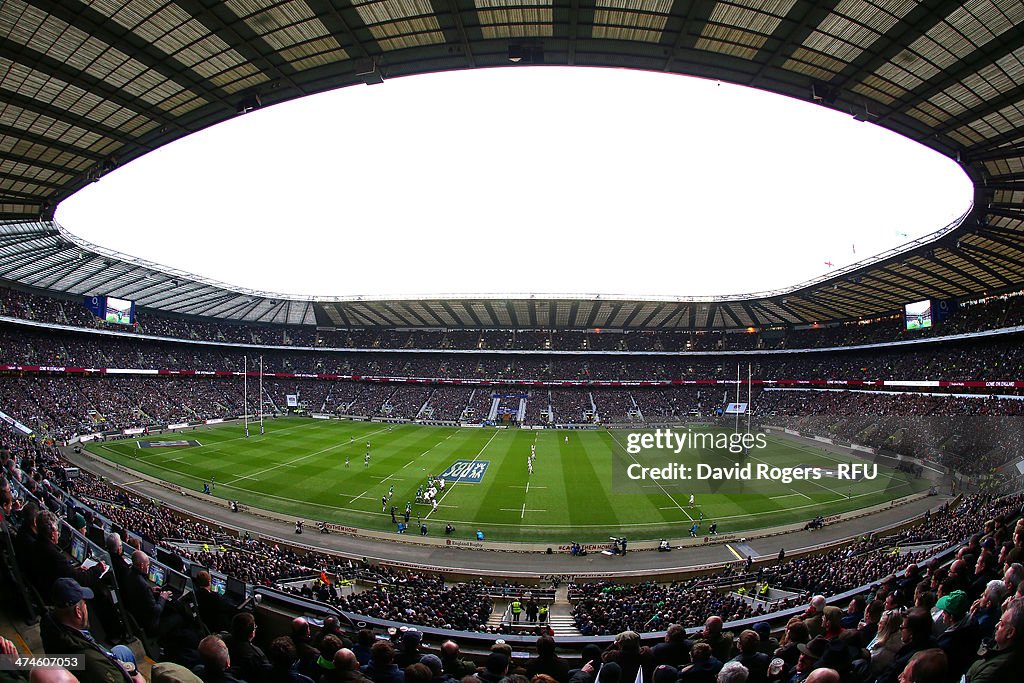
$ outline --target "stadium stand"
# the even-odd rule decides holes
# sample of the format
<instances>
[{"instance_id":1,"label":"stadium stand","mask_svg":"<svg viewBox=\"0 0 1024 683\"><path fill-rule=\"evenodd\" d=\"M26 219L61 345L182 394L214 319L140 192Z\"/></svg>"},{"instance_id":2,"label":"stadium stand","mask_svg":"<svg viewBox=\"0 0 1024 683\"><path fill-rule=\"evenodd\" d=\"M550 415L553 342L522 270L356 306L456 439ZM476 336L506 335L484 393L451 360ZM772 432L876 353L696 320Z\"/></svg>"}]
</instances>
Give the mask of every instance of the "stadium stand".
<instances>
[{"instance_id":1,"label":"stadium stand","mask_svg":"<svg viewBox=\"0 0 1024 683\"><path fill-rule=\"evenodd\" d=\"M234 416L253 408L235 373L263 358L269 377L257 405L279 412L294 395L302 411L482 423L509 394L526 392L528 423L586 420L652 425L712 416L727 399L738 366L751 362L758 420L928 459L930 443L942 442L942 464L958 473L982 473L1019 456L1009 423L996 419L961 443L952 419L1019 416L1024 241L1021 237L1021 6L1005 0L958 3L644 3L511 7L499 3L147 2L8 0L0 4L3 172L0 176L0 266L13 281L0 288L0 407L10 419L0 422L0 604L33 629L43 650L0 636L0 656L83 654L87 666L73 672L39 668L26 675L0 665L0 680L62 681L367 683L358 666L377 683L444 683L479 671L467 683L570 683L568 668L551 666L550 630L539 622L518 627L494 616L535 586L442 580L431 568L393 569L274 539L255 539L127 490L87 472L72 479L56 442L80 433ZM425 71L522 64L592 64L687 73L771 90L906 135L955 160L975 184L974 204L962 218L927 238L788 291L750 300L694 301L316 302L236 289L127 258L75 239L51 220L58 202L145 152L239 114L321 90ZM1018 681L1024 656L1024 533L1020 496L974 492L899 528L801 556L731 562L674 584L628 583L622 576L571 585L575 625L592 636L557 637L562 653L571 655L572 683L705 681L891 683ZM129 570L115 550L118 540L152 559L145 585L174 595L156 622L121 600ZM83 309L80 297L106 288L145 301L133 326L111 327ZM229 632L208 635L191 594L205 580L238 610ZM954 304L954 315L927 330L906 331L899 306L924 297ZM82 557L113 569L94 583ZM50 560L43 572L34 561L41 542ZM418 321L436 320L440 329L401 329ZM400 670L426 650L441 655ZM33 439L17 431L21 421L37 430Z\"/></svg>"}]
</instances>

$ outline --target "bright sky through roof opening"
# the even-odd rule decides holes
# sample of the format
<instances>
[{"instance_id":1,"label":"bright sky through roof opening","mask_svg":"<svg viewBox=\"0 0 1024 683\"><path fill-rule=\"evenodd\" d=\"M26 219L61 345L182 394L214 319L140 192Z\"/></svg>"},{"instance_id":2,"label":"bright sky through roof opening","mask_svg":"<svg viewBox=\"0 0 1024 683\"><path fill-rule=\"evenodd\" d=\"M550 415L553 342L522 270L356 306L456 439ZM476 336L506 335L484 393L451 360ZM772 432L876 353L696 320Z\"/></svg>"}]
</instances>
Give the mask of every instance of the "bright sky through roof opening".
<instances>
[{"instance_id":1,"label":"bright sky through roof opening","mask_svg":"<svg viewBox=\"0 0 1024 683\"><path fill-rule=\"evenodd\" d=\"M72 233L101 246L236 285L281 293L326 296L551 293L641 296L742 294L791 286L938 230L967 210L973 188L955 162L883 129L818 106L736 86L666 74L607 69L514 67L399 78L374 86L356 86L255 111L166 146L110 174L60 204L56 219Z\"/></svg>"}]
</instances>

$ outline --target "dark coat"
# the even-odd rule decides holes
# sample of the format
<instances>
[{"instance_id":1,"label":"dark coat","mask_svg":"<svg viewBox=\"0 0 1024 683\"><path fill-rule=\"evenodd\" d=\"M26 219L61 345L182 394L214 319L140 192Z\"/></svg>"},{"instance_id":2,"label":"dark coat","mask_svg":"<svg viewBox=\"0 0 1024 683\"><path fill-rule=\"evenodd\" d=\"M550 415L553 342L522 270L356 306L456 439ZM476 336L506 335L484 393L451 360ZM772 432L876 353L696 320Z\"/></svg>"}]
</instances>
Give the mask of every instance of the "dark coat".
<instances>
[{"instance_id":1,"label":"dark coat","mask_svg":"<svg viewBox=\"0 0 1024 683\"><path fill-rule=\"evenodd\" d=\"M82 632L58 623L53 617L52 613L48 612L42 618L40 629L41 640L46 653L75 654L83 656L84 669L75 671L75 675L81 683L133 683L133 679L106 650L94 641L90 641Z\"/></svg>"},{"instance_id":2,"label":"dark coat","mask_svg":"<svg viewBox=\"0 0 1024 683\"><path fill-rule=\"evenodd\" d=\"M159 630L160 618L166 602L163 598L158 598L154 593L148 579L133 567L128 572L121 590L126 609L132 614L138 624L147 634L156 635Z\"/></svg>"},{"instance_id":3,"label":"dark coat","mask_svg":"<svg viewBox=\"0 0 1024 683\"><path fill-rule=\"evenodd\" d=\"M532 679L533 676L540 674L548 675L560 683L568 683L569 679L569 667L568 662L557 656L543 658L539 657L529 660L526 665L527 676Z\"/></svg>"}]
</instances>

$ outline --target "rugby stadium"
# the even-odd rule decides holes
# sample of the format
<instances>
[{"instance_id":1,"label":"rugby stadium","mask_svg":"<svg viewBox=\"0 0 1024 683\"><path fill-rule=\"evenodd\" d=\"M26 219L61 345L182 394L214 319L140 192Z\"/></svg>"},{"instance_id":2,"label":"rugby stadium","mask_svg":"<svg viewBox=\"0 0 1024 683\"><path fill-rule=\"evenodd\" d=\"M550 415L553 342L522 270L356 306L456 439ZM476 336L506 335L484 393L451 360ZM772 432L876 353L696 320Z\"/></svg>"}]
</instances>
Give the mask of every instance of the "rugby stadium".
<instances>
[{"instance_id":1,"label":"rugby stadium","mask_svg":"<svg viewBox=\"0 0 1024 683\"><path fill-rule=\"evenodd\" d=\"M0 10L0 515L4 591L0 600L0 679L22 680L388 683L471 678L497 683L880 681L1016 681L1024 658L1024 352L1024 5L1016 2L601 1L596 3L291 0L1 0ZM898 246L787 287L727 296L488 295L445 297L295 296L230 284L89 242L54 220L60 203L147 153L251 112L316 94L441 72L542 66L623 68L748 86L882 127L954 161L973 185L973 201L957 219Z\"/></svg>"}]
</instances>

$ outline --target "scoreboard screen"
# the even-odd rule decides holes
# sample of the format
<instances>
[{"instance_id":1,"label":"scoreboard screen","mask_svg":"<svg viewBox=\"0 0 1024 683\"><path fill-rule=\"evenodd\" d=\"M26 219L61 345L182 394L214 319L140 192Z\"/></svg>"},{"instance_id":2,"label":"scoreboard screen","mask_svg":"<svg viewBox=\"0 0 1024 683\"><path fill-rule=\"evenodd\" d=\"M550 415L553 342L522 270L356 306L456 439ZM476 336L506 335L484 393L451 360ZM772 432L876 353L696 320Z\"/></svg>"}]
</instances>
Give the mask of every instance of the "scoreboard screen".
<instances>
[{"instance_id":1,"label":"scoreboard screen","mask_svg":"<svg viewBox=\"0 0 1024 683\"><path fill-rule=\"evenodd\" d=\"M912 303L905 305L905 326L907 330L912 330L928 328L932 327L932 303L930 299L918 302Z\"/></svg>"}]
</instances>

